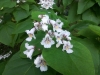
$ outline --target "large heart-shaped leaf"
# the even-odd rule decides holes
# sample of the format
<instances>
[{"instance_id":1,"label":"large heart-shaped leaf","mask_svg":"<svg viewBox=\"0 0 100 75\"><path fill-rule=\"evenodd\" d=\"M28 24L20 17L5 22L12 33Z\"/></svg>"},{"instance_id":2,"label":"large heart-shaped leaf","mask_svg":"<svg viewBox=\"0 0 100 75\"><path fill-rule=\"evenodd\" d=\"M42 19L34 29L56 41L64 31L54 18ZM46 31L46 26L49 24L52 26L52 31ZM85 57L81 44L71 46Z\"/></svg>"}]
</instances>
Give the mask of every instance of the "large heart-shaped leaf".
<instances>
[{"instance_id":1,"label":"large heart-shaped leaf","mask_svg":"<svg viewBox=\"0 0 100 75\"><path fill-rule=\"evenodd\" d=\"M88 48L91 53L93 59L95 70L96 75L97 75L98 71L99 61L99 51L95 45L93 44L94 43L89 40L90 39L85 39L73 38L78 41Z\"/></svg>"},{"instance_id":2,"label":"large heart-shaped leaf","mask_svg":"<svg viewBox=\"0 0 100 75\"><path fill-rule=\"evenodd\" d=\"M82 44L76 41L72 41L73 47L74 45L73 51L75 51L71 54L67 54L66 52L62 52L62 47L58 48L57 49L54 45L52 48L48 49L44 49L43 52L43 56L46 61L48 64L50 66L57 71L63 74L64 75L95 75L94 67L92 57L89 50Z\"/></svg>"},{"instance_id":3,"label":"large heart-shaped leaf","mask_svg":"<svg viewBox=\"0 0 100 75\"><path fill-rule=\"evenodd\" d=\"M19 56L19 52L15 54L9 61L6 66L4 71L2 75L55 75L55 71L50 68L49 67L48 71L44 72L42 72L38 69L35 67L34 62L33 60L25 59L20 58Z\"/></svg>"}]
</instances>

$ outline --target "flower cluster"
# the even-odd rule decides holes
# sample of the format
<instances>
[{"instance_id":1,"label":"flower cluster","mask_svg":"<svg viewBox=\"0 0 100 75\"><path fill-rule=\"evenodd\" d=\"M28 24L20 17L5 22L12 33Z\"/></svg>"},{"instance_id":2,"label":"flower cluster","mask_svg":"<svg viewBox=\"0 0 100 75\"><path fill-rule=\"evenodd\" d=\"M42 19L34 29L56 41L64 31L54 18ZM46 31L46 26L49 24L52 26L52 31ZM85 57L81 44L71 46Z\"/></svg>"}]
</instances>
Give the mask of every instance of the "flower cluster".
<instances>
[{"instance_id":1,"label":"flower cluster","mask_svg":"<svg viewBox=\"0 0 100 75\"><path fill-rule=\"evenodd\" d=\"M41 46L42 44L44 48L51 48L52 46L52 45L56 44L56 48L61 47L59 46L63 45L62 51L63 51L65 50L67 54L73 53L73 49L72 51L73 46L70 41L71 41L70 32L66 30L63 30L62 27L64 24L60 19L53 20L49 18L49 16L45 14L46 15L38 15L38 18L42 19L39 21L32 22L34 23L34 27L32 29L24 31L28 34L28 38L27 36L26 41L30 42L33 38L36 40L36 37L34 33L39 31L40 30L41 30L46 33L44 37L40 42ZM46 61L44 60L42 55L38 56L35 60L34 63L38 69L40 66L40 70L43 71L47 71L48 67L47 69ZM33 48L36 48L32 45L28 46L30 45L27 43L25 43L25 45L26 49L23 53L28 56L26 57L32 59L32 55L35 49ZM49 27L53 29L51 31L49 28ZM53 38L57 39L54 41Z\"/></svg>"},{"instance_id":2,"label":"flower cluster","mask_svg":"<svg viewBox=\"0 0 100 75\"><path fill-rule=\"evenodd\" d=\"M41 1L37 4L41 4L41 7L47 9L51 8L52 10L52 6L56 3L54 3L54 0L39 0Z\"/></svg>"},{"instance_id":3,"label":"flower cluster","mask_svg":"<svg viewBox=\"0 0 100 75\"><path fill-rule=\"evenodd\" d=\"M23 3L27 1L25 0L17 0L17 3L23 2Z\"/></svg>"},{"instance_id":4,"label":"flower cluster","mask_svg":"<svg viewBox=\"0 0 100 75\"><path fill-rule=\"evenodd\" d=\"M10 50L9 52L4 55L0 55L0 60L8 58L12 53Z\"/></svg>"}]
</instances>

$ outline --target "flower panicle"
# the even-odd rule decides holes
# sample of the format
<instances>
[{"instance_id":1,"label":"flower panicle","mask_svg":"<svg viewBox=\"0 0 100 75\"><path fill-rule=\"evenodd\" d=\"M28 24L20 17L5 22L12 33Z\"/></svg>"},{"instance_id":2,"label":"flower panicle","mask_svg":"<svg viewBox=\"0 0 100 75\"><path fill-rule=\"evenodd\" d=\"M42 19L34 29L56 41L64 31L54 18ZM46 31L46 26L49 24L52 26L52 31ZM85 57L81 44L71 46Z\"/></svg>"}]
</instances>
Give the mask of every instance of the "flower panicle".
<instances>
[{"instance_id":1,"label":"flower panicle","mask_svg":"<svg viewBox=\"0 0 100 75\"><path fill-rule=\"evenodd\" d=\"M28 38L27 36L26 41L30 42L34 38L35 41L36 39L35 32L39 32L37 31L41 30L46 33L42 40L40 42L41 46L42 44L44 48L51 48L52 46L52 45L56 44L56 48L59 48L62 44L63 46L62 51L67 51L65 52L69 54L73 53L73 49L72 51L73 46L70 41L71 41L70 32L66 30L63 30L62 27L64 24L60 19L53 20L49 18L49 16L45 14L46 15L38 15L38 19L39 18L42 20L33 22L34 26L32 29L24 31L28 34ZM39 67L41 71L47 71L48 69L47 65L45 60L44 60L42 55L38 56L34 61L34 63L38 69ZM32 55L34 52L34 46L32 45L27 44L29 43L25 43L25 48L27 49L23 52L27 57L28 58L32 59ZM49 27L52 27L52 30L49 29ZM53 38L57 39L54 41Z\"/></svg>"}]
</instances>

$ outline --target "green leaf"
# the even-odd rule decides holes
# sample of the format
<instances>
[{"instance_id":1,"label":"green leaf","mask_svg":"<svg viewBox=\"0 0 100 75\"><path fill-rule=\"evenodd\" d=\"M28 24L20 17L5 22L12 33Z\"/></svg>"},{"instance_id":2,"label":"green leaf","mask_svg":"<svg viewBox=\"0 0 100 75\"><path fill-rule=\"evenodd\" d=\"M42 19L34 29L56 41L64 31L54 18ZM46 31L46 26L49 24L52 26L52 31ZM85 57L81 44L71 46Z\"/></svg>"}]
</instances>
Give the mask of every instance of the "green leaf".
<instances>
[{"instance_id":1,"label":"green leaf","mask_svg":"<svg viewBox=\"0 0 100 75\"><path fill-rule=\"evenodd\" d=\"M30 46L31 45L34 45L35 47L35 49L33 50L35 50L33 54L33 56L37 56L36 55L41 53L43 49L43 45L42 47L41 42L45 35L45 33L41 32L37 32L37 34L35 34L36 38L35 40L33 37L32 41L28 42ZM26 50L25 45L25 43L28 41L24 41L21 45L20 50L20 56L23 58L27 58L27 57L24 53L23 55L23 51L25 51Z\"/></svg>"},{"instance_id":2,"label":"green leaf","mask_svg":"<svg viewBox=\"0 0 100 75\"><path fill-rule=\"evenodd\" d=\"M73 2L71 5L68 16L67 18L70 23L72 23L78 20L80 20L80 17L82 16L78 15L77 14L77 2Z\"/></svg>"},{"instance_id":3,"label":"green leaf","mask_svg":"<svg viewBox=\"0 0 100 75\"><path fill-rule=\"evenodd\" d=\"M99 26L91 25L88 27L95 33L100 36L100 27Z\"/></svg>"},{"instance_id":4,"label":"green leaf","mask_svg":"<svg viewBox=\"0 0 100 75\"><path fill-rule=\"evenodd\" d=\"M39 20L38 16L41 15L47 14L45 12L39 11L32 11L31 16L32 14L32 19L37 20Z\"/></svg>"},{"instance_id":5,"label":"green leaf","mask_svg":"<svg viewBox=\"0 0 100 75\"><path fill-rule=\"evenodd\" d=\"M10 0L1 0L0 3L0 8L3 7L7 7L11 8L15 6L16 6L16 1Z\"/></svg>"},{"instance_id":6,"label":"green leaf","mask_svg":"<svg viewBox=\"0 0 100 75\"><path fill-rule=\"evenodd\" d=\"M6 64L6 62L1 62L0 65L0 75L2 75L3 72Z\"/></svg>"},{"instance_id":7,"label":"green leaf","mask_svg":"<svg viewBox=\"0 0 100 75\"><path fill-rule=\"evenodd\" d=\"M5 24L0 28L0 42L6 45L12 46L11 45L13 39L11 38L13 38L12 33L13 32L15 27L15 23L10 22Z\"/></svg>"},{"instance_id":8,"label":"green leaf","mask_svg":"<svg viewBox=\"0 0 100 75\"><path fill-rule=\"evenodd\" d=\"M70 27L70 31L75 30L76 31L80 31L88 27L89 25L94 24L93 22L89 21L78 21L78 23L73 25Z\"/></svg>"},{"instance_id":9,"label":"green leaf","mask_svg":"<svg viewBox=\"0 0 100 75\"><path fill-rule=\"evenodd\" d=\"M31 29L33 26L33 22L32 24L33 20L32 22L29 18L28 20L24 20L23 22L17 24L13 33L14 34L16 34L20 33L25 32L25 30Z\"/></svg>"},{"instance_id":10,"label":"green leaf","mask_svg":"<svg viewBox=\"0 0 100 75\"><path fill-rule=\"evenodd\" d=\"M38 69L37 69L34 64L34 60L24 59L23 59L19 57L19 52L15 54L14 55L9 61L6 66L4 71L2 75L55 75L55 71L50 68L49 67L48 71L44 72L41 72L38 67Z\"/></svg>"},{"instance_id":11,"label":"green leaf","mask_svg":"<svg viewBox=\"0 0 100 75\"><path fill-rule=\"evenodd\" d=\"M22 9L17 9L17 10L13 12L14 17L17 22L28 17L29 16L29 12L26 11Z\"/></svg>"},{"instance_id":12,"label":"green leaf","mask_svg":"<svg viewBox=\"0 0 100 75\"><path fill-rule=\"evenodd\" d=\"M74 45L73 51L75 51L71 54L69 54L67 53L62 51L62 47L58 48L54 47L56 46L52 46L52 48L48 49L44 49L42 54L43 54L44 59L45 59L49 66L56 70L57 71L63 74L64 75L95 75L94 67L92 57L89 50L82 44L76 41L72 41L73 47Z\"/></svg>"},{"instance_id":13,"label":"green leaf","mask_svg":"<svg viewBox=\"0 0 100 75\"><path fill-rule=\"evenodd\" d=\"M90 0L79 0L78 5L78 7L77 14L81 14L88 9L94 5L94 1Z\"/></svg>"},{"instance_id":14,"label":"green leaf","mask_svg":"<svg viewBox=\"0 0 100 75\"><path fill-rule=\"evenodd\" d=\"M93 42L88 39L74 39L78 41L88 48L91 53L93 59L95 70L95 74L97 75L98 71L99 61L99 51L95 45L94 46Z\"/></svg>"},{"instance_id":15,"label":"green leaf","mask_svg":"<svg viewBox=\"0 0 100 75\"><path fill-rule=\"evenodd\" d=\"M99 24L100 23L98 17L96 17L96 15L92 12L94 11L88 10L87 11L83 13L82 18L83 20L87 20L95 23L95 24Z\"/></svg>"},{"instance_id":16,"label":"green leaf","mask_svg":"<svg viewBox=\"0 0 100 75\"><path fill-rule=\"evenodd\" d=\"M66 0L68 1L64 0L63 0L63 4L66 9L66 5L67 6L72 3L73 0Z\"/></svg>"},{"instance_id":17,"label":"green leaf","mask_svg":"<svg viewBox=\"0 0 100 75\"><path fill-rule=\"evenodd\" d=\"M26 9L24 10L29 11L29 4L25 3L21 5L21 8Z\"/></svg>"},{"instance_id":18,"label":"green leaf","mask_svg":"<svg viewBox=\"0 0 100 75\"><path fill-rule=\"evenodd\" d=\"M96 1L99 5L100 7L100 0L96 0Z\"/></svg>"}]
</instances>

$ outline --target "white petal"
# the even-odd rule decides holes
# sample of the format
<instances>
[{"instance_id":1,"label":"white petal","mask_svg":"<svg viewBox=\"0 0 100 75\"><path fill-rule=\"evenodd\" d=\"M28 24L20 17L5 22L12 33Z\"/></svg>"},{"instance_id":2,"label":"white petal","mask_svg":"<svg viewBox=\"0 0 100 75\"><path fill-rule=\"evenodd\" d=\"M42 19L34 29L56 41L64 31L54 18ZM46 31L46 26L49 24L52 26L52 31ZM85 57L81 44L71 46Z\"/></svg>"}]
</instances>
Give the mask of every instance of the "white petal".
<instances>
[{"instance_id":1,"label":"white petal","mask_svg":"<svg viewBox=\"0 0 100 75\"><path fill-rule=\"evenodd\" d=\"M39 64L37 64L36 67L38 68L42 65Z\"/></svg>"},{"instance_id":2,"label":"white petal","mask_svg":"<svg viewBox=\"0 0 100 75\"><path fill-rule=\"evenodd\" d=\"M26 37L26 41L31 41L32 39L32 37L28 37L27 39Z\"/></svg>"},{"instance_id":3,"label":"white petal","mask_svg":"<svg viewBox=\"0 0 100 75\"><path fill-rule=\"evenodd\" d=\"M49 68L45 65L44 67L44 65L40 67L40 70L43 71L47 71L48 69Z\"/></svg>"},{"instance_id":4,"label":"white petal","mask_svg":"<svg viewBox=\"0 0 100 75\"><path fill-rule=\"evenodd\" d=\"M46 44L45 43L44 48L51 48L51 44Z\"/></svg>"},{"instance_id":5,"label":"white petal","mask_svg":"<svg viewBox=\"0 0 100 75\"><path fill-rule=\"evenodd\" d=\"M72 49L69 49L65 51L70 54L71 53L73 53L73 50Z\"/></svg>"},{"instance_id":6,"label":"white petal","mask_svg":"<svg viewBox=\"0 0 100 75\"><path fill-rule=\"evenodd\" d=\"M28 43L25 43L25 48L27 48L29 50L34 48L33 44L32 46L31 44L30 47Z\"/></svg>"},{"instance_id":7,"label":"white petal","mask_svg":"<svg viewBox=\"0 0 100 75\"><path fill-rule=\"evenodd\" d=\"M35 35L33 35L33 38L36 39Z\"/></svg>"},{"instance_id":8,"label":"white petal","mask_svg":"<svg viewBox=\"0 0 100 75\"><path fill-rule=\"evenodd\" d=\"M57 49L61 44L59 43L57 43L56 45Z\"/></svg>"},{"instance_id":9,"label":"white petal","mask_svg":"<svg viewBox=\"0 0 100 75\"><path fill-rule=\"evenodd\" d=\"M47 15L43 15L43 18L41 19L43 24L48 24L49 22L49 16Z\"/></svg>"},{"instance_id":10,"label":"white petal","mask_svg":"<svg viewBox=\"0 0 100 75\"><path fill-rule=\"evenodd\" d=\"M54 20L50 20L50 23L53 25L55 25L56 22Z\"/></svg>"},{"instance_id":11,"label":"white petal","mask_svg":"<svg viewBox=\"0 0 100 75\"><path fill-rule=\"evenodd\" d=\"M42 27L44 31L48 30L48 26L45 24L43 24Z\"/></svg>"},{"instance_id":12,"label":"white petal","mask_svg":"<svg viewBox=\"0 0 100 75\"><path fill-rule=\"evenodd\" d=\"M68 39L70 42L71 38L72 37L67 37L67 41Z\"/></svg>"},{"instance_id":13,"label":"white petal","mask_svg":"<svg viewBox=\"0 0 100 75\"><path fill-rule=\"evenodd\" d=\"M41 62L40 56L39 56L34 60L34 64L37 65Z\"/></svg>"},{"instance_id":14,"label":"white petal","mask_svg":"<svg viewBox=\"0 0 100 75\"><path fill-rule=\"evenodd\" d=\"M28 30L24 31L28 34L31 32Z\"/></svg>"},{"instance_id":15,"label":"white petal","mask_svg":"<svg viewBox=\"0 0 100 75\"><path fill-rule=\"evenodd\" d=\"M23 52L23 53L28 56L26 57L32 59L32 55L34 51L34 49L30 49L32 50L27 50Z\"/></svg>"},{"instance_id":16,"label":"white petal","mask_svg":"<svg viewBox=\"0 0 100 75\"><path fill-rule=\"evenodd\" d=\"M25 47L28 48L29 44L27 43L25 43Z\"/></svg>"},{"instance_id":17,"label":"white petal","mask_svg":"<svg viewBox=\"0 0 100 75\"><path fill-rule=\"evenodd\" d=\"M63 44L67 44L67 41L63 40Z\"/></svg>"},{"instance_id":18,"label":"white petal","mask_svg":"<svg viewBox=\"0 0 100 75\"><path fill-rule=\"evenodd\" d=\"M35 28L32 28L30 31L30 33L34 34L35 30Z\"/></svg>"}]
</instances>

